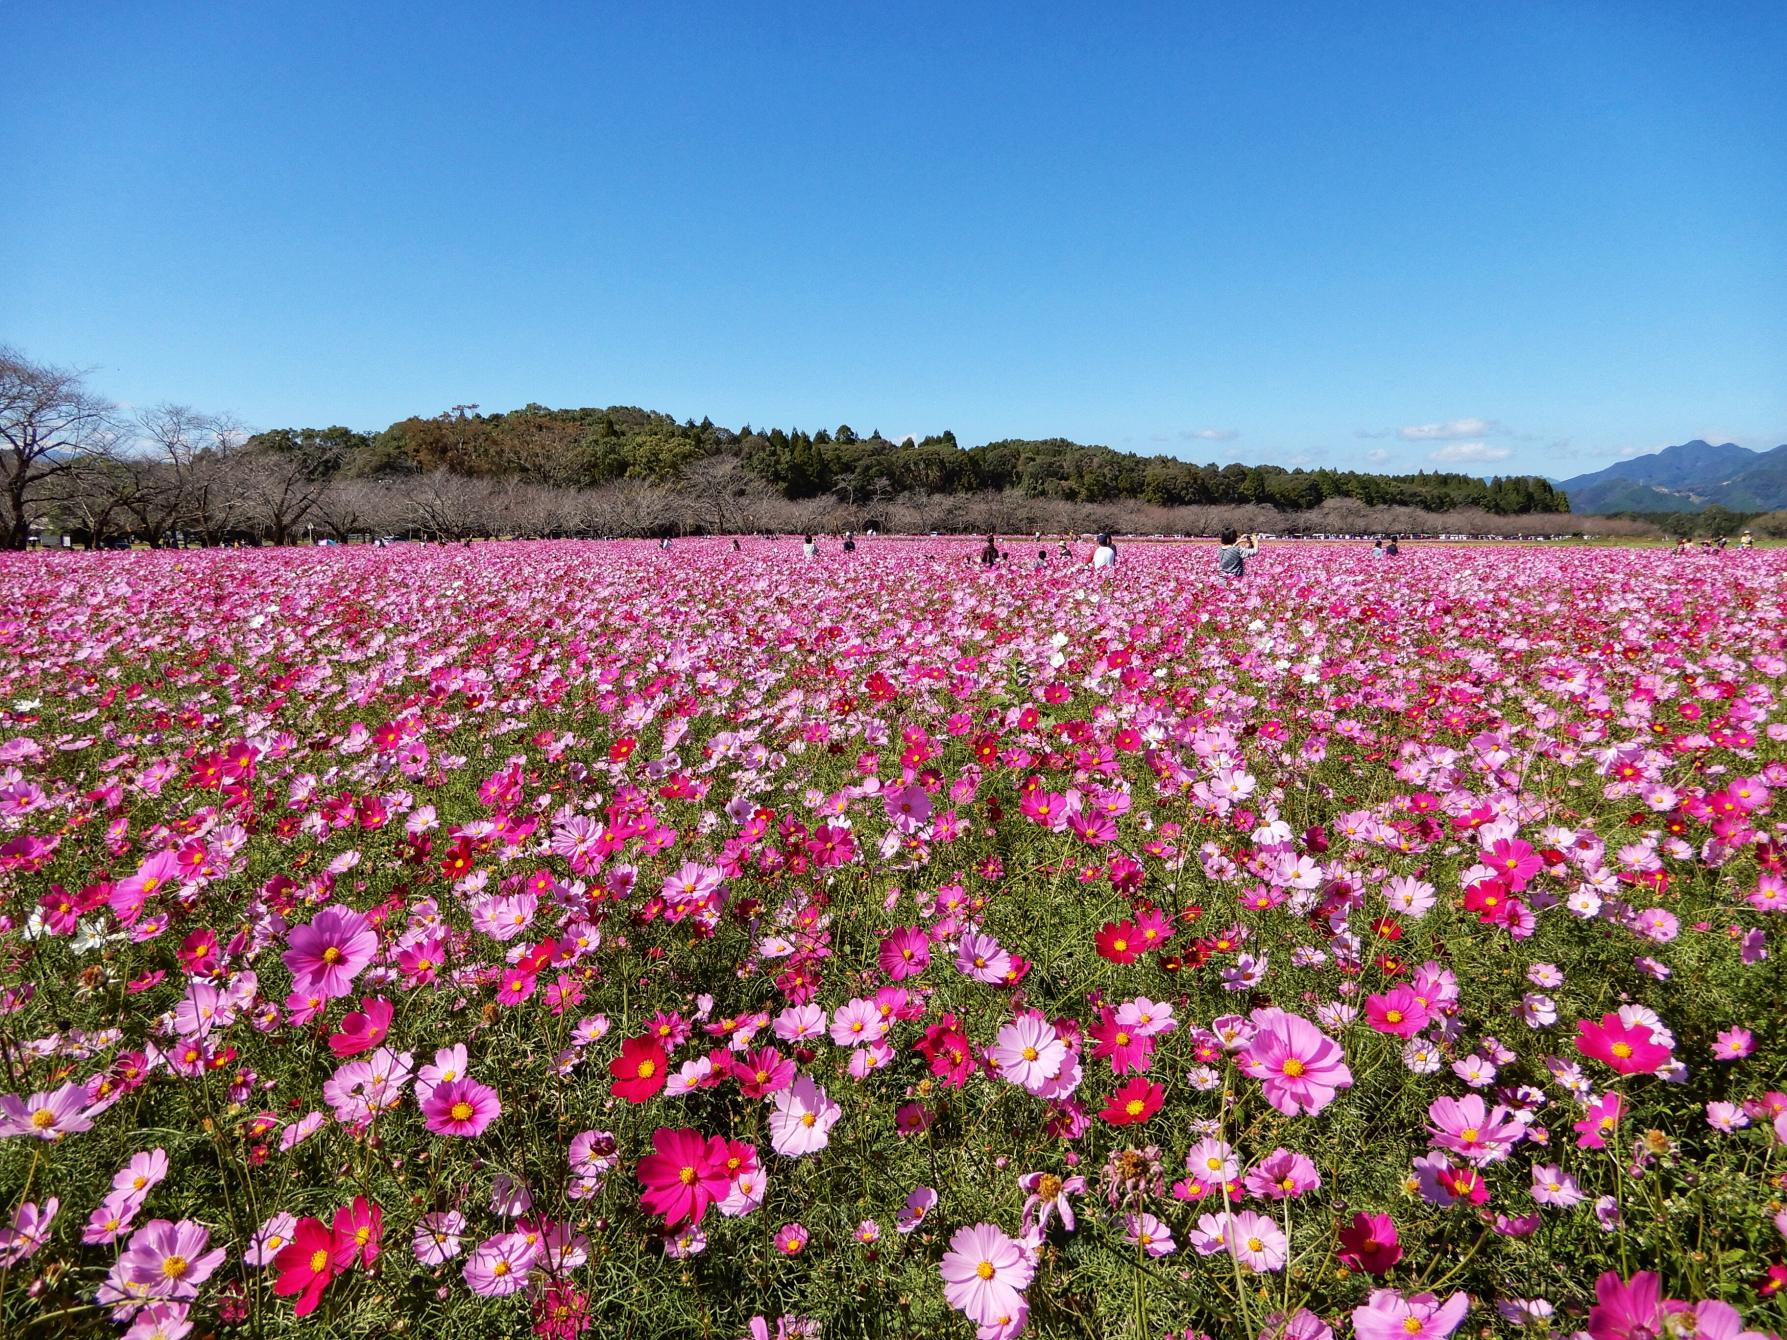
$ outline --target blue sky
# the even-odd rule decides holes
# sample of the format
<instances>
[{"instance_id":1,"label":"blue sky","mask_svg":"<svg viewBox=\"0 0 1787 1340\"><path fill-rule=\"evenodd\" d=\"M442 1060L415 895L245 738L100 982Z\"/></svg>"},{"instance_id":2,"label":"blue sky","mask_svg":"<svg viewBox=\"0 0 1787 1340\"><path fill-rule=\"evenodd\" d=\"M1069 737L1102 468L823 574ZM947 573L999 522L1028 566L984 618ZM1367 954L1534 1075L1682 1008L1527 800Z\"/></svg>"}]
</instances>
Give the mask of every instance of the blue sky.
<instances>
[{"instance_id":1,"label":"blue sky","mask_svg":"<svg viewBox=\"0 0 1787 1340\"><path fill-rule=\"evenodd\" d=\"M960 440L1053 435L1199 459L1572 474L1697 435L1769 448L1787 433L1787 5L1608 2L1487 5L616 5L91 3L14 9L0 133L11 184L0 234L0 337L47 361L93 366L95 384L121 401L229 409L257 427L341 422L366 429L451 407L630 403L720 422L956 433Z\"/></svg>"}]
</instances>

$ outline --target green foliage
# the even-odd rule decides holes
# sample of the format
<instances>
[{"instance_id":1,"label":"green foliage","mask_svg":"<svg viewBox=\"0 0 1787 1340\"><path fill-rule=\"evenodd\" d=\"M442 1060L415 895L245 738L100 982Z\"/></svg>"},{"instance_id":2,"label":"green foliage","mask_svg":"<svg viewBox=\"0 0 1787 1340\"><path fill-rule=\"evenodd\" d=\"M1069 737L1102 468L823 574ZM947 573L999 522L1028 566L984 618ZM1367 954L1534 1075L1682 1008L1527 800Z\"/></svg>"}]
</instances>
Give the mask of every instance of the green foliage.
<instances>
[{"instance_id":1,"label":"green foliage","mask_svg":"<svg viewBox=\"0 0 1787 1340\"><path fill-rule=\"evenodd\" d=\"M256 439L283 443L327 439L334 469L354 478L439 470L490 478L521 476L554 483L592 485L624 479L670 484L696 459L731 455L787 499L807 499L847 490L857 496L908 493L966 495L1011 489L1033 498L1082 503L1144 502L1162 506L1256 504L1303 512L1335 497L1440 511L1474 507L1498 515L1569 512L1568 498L1544 479L1529 476L1483 477L1447 472L1383 475L1346 470L1200 464L1166 455L1143 456L1063 439L1003 439L964 449L950 431L895 444L877 432L861 437L847 424L828 430L721 428L704 418L699 424L632 407L553 409L532 405L509 413L475 414L462 407L436 417L404 419L377 434L350 434L345 430L279 430Z\"/></svg>"}]
</instances>

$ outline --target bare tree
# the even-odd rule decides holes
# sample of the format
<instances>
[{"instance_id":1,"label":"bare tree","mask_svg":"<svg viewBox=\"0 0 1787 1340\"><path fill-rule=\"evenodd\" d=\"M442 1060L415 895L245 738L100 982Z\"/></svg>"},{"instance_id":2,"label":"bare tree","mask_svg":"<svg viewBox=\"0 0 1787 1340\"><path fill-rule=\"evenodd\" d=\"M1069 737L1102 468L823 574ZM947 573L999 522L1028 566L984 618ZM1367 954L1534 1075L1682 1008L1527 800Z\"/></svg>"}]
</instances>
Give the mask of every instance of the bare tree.
<instances>
[{"instance_id":1,"label":"bare tree","mask_svg":"<svg viewBox=\"0 0 1787 1340\"><path fill-rule=\"evenodd\" d=\"M330 481L317 499L311 513L317 525L322 526L337 542L347 544L355 534L371 534L388 529L396 517L397 503L394 488L380 481L359 479L343 479L338 477Z\"/></svg>"},{"instance_id":2,"label":"bare tree","mask_svg":"<svg viewBox=\"0 0 1787 1340\"><path fill-rule=\"evenodd\" d=\"M678 481L678 492L683 503L682 516L685 525L715 534L723 534L752 528L751 524L772 491L734 456L717 454L696 459L683 468Z\"/></svg>"},{"instance_id":3,"label":"bare tree","mask_svg":"<svg viewBox=\"0 0 1787 1340\"><path fill-rule=\"evenodd\" d=\"M112 421L114 406L87 389L83 373L32 362L14 348L0 347L0 484L0 501L6 510L0 516L0 546L20 551L28 546L32 522L52 498L54 487L65 482L80 462L115 451L117 438Z\"/></svg>"},{"instance_id":4,"label":"bare tree","mask_svg":"<svg viewBox=\"0 0 1787 1340\"><path fill-rule=\"evenodd\" d=\"M277 546L295 539L298 528L328 487L328 473L304 452L284 450L271 446L261 446L243 450L234 472L246 517L263 529Z\"/></svg>"}]
</instances>

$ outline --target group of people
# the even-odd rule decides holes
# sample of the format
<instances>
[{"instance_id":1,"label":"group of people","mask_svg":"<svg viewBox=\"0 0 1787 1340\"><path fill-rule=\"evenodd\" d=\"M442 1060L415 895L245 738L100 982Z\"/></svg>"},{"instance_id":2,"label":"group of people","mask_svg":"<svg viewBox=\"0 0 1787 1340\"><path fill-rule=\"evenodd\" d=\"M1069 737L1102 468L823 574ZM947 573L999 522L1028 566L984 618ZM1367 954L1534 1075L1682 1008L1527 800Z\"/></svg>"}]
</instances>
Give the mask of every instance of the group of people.
<instances>
[{"instance_id":1,"label":"group of people","mask_svg":"<svg viewBox=\"0 0 1787 1340\"><path fill-rule=\"evenodd\" d=\"M1728 547L1728 538L1722 535L1715 538L1702 538L1699 542L1699 553L1725 552ZM1679 555L1693 552L1693 542L1685 535L1678 539L1674 552ZM1747 551L1752 549L1754 544L1750 530L1744 530L1739 537L1738 546L1740 550Z\"/></svg>"}]
</instances>

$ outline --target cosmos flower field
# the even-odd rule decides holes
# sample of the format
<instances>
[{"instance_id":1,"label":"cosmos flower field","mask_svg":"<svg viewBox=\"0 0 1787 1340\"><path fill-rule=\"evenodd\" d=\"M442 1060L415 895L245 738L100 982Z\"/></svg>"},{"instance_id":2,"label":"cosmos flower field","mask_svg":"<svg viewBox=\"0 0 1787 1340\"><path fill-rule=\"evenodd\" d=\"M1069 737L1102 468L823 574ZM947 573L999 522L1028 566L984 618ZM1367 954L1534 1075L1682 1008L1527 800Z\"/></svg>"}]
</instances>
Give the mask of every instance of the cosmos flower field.
<instances>
[{"instance_id":1,"label":"cosmos flower field","mask_svg":"<svg viewBox=\"0 0 1787 1340\"><path fill-rule=\"evenodd\" d=\"M876 541L802 562L796 541L696 542L4 556L0 579L0 1333L51 1336L1036 1336L1440 1340L1450 1334L1726 1339L1780 1330L1787 1271L1787 1030L1781 1012L1787 876L1787 551L1679 557L1661 550L1417 545L1386 561L1357 546L1268 546L1238 583L1219 577L1209 546L1125 544L1118 570L974 566L969 541Z\"/></svg>"}]
</instances>

